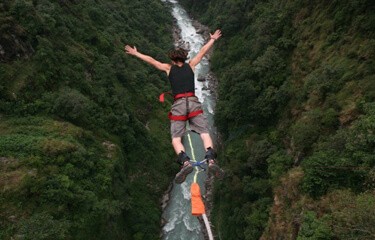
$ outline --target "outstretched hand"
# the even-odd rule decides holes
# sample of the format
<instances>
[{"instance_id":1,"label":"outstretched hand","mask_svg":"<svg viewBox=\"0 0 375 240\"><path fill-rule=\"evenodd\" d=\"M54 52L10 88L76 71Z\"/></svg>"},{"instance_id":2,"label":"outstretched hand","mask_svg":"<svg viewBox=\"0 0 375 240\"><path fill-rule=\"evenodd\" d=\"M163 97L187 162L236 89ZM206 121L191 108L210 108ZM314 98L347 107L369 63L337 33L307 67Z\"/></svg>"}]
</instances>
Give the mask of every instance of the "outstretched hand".
<instances>
[{"instance_id":1,"label":"outstretched hand","mask_svg":"<svg viewBox=\"0 0 375 240\"><path fill-rule=\"evenodd\" d=\"M219 39L222 35L220 30L218 29L212 34L210 34L210 38L215 40Z\"/></svg>"},{"instance_id":2,"label":"outstretched hand","mask_svg":"<svg viewBox=\"0 0 375 240\"><path fill-rule=\"evenodd\" d=\"M135 46L132 48L131 46L127 45L126 44L125 49L126 53L132 55L134 55L138 52Z\"/></svg>"}]
</instances>

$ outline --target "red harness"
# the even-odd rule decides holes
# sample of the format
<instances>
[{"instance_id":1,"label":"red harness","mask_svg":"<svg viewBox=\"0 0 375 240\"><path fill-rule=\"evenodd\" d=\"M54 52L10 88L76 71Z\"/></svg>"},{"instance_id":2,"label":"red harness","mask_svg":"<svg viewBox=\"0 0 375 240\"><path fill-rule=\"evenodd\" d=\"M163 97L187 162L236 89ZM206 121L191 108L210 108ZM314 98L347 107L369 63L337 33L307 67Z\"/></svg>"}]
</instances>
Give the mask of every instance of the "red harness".
<instances>
[{"instance_id":1,"label":"red harness","mask_svg":"<svg viewBox=\"0 0 375 240\"><path fill-rule=\"evenodd\" d=\"M178 116L174 115L173 116L171 112L168 113L168 117L170 120L179 121L187 121L187 120L196 116L203 113L203 110L196 110L198 111L188 112L187 115L180 115ZM174 101L181 98L186 98L191 97L196 95L192 92L186 92L188 93L183 93L175 95L174 97ZM159 97L159 101L162 102L164 102L165 96L165 94L173 95L169 92L164 92L166 93L162 93ZM187 98L186 101L188 101Z\"/></svg>"}]
</instances>

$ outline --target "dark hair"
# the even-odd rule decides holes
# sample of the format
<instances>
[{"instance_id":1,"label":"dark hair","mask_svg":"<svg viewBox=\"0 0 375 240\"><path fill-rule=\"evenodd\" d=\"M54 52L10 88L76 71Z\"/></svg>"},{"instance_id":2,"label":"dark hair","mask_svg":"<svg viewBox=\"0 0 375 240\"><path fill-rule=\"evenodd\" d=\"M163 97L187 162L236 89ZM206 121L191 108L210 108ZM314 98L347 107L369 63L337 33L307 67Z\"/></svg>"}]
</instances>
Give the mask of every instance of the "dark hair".
<instances>
[{"instance_id":1,"label":"dark hair","mask_svg":"<svg viewBox=\"0 0 375 240\"><path fill-rule=\"evenodd\" d=\"M169 51L168 55L171 60L177 62L185 62L187 58L188 53L189 52L184 49L180 48L179 48Z\"/></svg>"}]
</instances>

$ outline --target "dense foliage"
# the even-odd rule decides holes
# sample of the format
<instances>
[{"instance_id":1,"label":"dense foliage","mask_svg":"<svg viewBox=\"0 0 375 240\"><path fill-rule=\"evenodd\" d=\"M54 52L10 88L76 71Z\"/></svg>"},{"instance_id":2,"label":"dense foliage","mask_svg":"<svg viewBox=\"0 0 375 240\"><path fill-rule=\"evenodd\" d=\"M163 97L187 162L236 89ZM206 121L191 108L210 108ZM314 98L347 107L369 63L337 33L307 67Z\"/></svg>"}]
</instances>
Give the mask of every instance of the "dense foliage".
<instances>
[{"instance_id":1,"label":"dense foliage","mask_svg":"<svg viewBox=\"0 0 375 240\"><path fill-rule=\"evenodd\" d=\"M170 144L166 109L157 102L158 93L168 87L165 77L146 65L124 54L123 47L126 43L135 45L144 52L165 60L164 52L172 46L172 18L167 8L159 0L115 1L85 1L4 0L0 5L0 239L157 239L160 232L160 199L171 179L176 166L169 164L173 155Z\"/></svg>"},{"instance_id":2,"label":"dense foliage","mask_svg":"<svg viewBox=\"0 0 375 240\"><path fill-rule=\"evenodd\" d=\"M172 18L160 0L77 1L73 0L50 1L42 0L4 0L0 5L0 239L158 239L160 210L158 201L174 170L169 163L172 157L164 108L154 100L161 89L166 89L165 76L123 53L123 44L135 44L141 51L166 61L164 52L172 46L171 32ZM223 239L374 239L375 137L375 57L375 6L370 0L323 1L231 0L181 0L190 12L213 29L221 28L225 36L217 43L212 62L213 70L219 78L218 99L215 120L221 135L220 162L227 172L226 180L217 184L215 191L215 205L212 216L217 234Z\"/></svg>"},{"instance_id":3,"label":"dense foliage","mask_svg":"<svg viewBox=\"0 0 375 240\"><path fill-rule=\"evenodd\" d=\"M373 239L375 221L369 212L374 210L375 128L375 50L375 5L368 0L322 1L236 0L224 1L216 0L204 1L182 0L183 4L199 19L213 29L222 28L223 38L217 43L211 65L219 80L218 99L215 120L223 139L220 160L228 174L226 181L217 184L213 217L218 235L223 239L348 239ZM353 205L353 214L338 208Z\"/></svg>"}]
</instances>

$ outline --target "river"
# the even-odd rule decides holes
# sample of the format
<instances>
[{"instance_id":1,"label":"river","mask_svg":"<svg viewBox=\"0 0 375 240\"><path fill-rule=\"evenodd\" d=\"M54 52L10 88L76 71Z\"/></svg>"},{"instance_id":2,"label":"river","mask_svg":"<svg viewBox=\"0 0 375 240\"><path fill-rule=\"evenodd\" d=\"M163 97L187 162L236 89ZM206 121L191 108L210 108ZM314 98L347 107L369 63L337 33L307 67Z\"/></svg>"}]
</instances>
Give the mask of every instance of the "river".
<instances>
[{"instance_id":1,"label":"river","mask_svg":"<svg viewBox=\"0 0 375 240\"><path fill-rule=\"evenodd\" d=\"M191 215L190 188L192 182L195 174L197 174L197 181L200 186L202 195L205 193L204 183L206 179L206 172L200 170L196 167L195 171L187 177L184 183L180 185L174 184L170 194L170 198L162 216L166 223L163 228L163 235L162 239L167 240L203 240L204 238L202 227L197 218ZM197 33L197 29L194 28L192 21L187 13L177 1L173 0L160 0L166 3L166 7L171 8L172 14L176 20L177 26L180 30L180 43L183 42L185 46L189 46L189 58L193 57L199 52L200 48L204 45L205 41L202 35ZM215 135L215 130L213 126L213 118L214 102L209 90L208 81L198 81L198 78L205 78L209 72L209 62L207 58L203 58L200 64L195 67L195 93L202 103L204 110L209 122L211 135ZM188 155L198 161L203 160L205 153L203 144L198 134L188 131L183 138L183 142Z\"/></svg>"}]
</instances>

